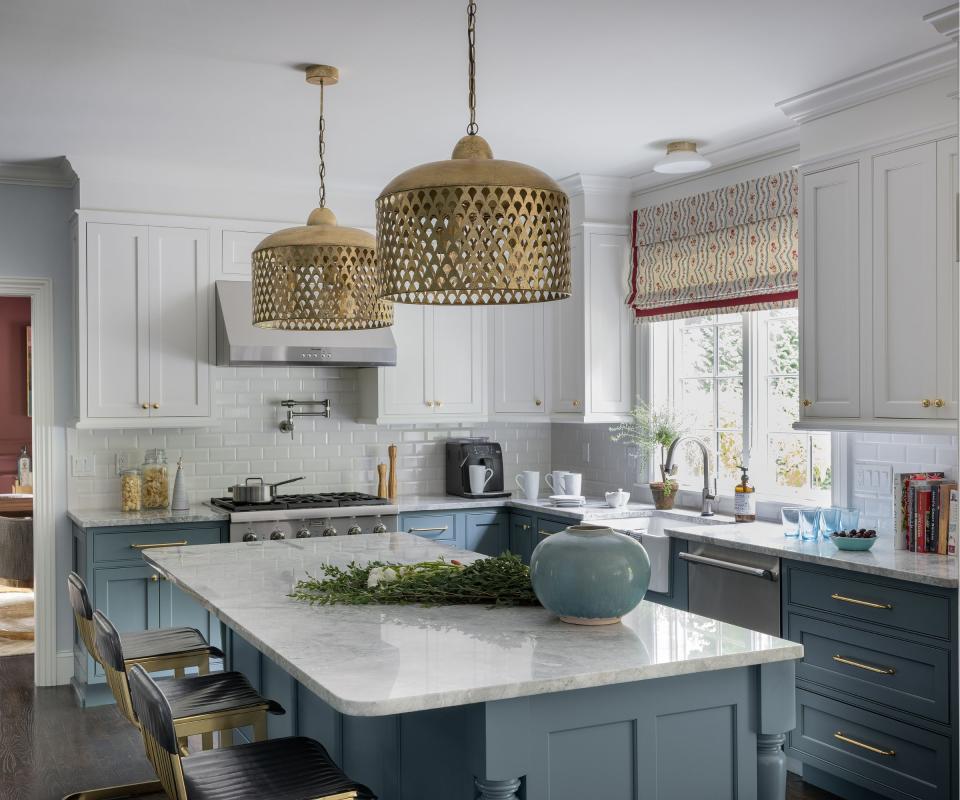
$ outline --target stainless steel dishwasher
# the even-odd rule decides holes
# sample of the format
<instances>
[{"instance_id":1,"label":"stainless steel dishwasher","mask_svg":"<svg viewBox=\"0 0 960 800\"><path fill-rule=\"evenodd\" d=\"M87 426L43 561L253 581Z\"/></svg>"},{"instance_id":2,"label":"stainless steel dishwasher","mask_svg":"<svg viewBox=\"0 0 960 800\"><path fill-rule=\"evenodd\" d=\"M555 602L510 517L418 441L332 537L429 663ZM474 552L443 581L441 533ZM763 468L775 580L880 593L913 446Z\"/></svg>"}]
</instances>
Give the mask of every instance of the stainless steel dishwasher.
<instances>
[{"instance_id":1,"label":"stainless steel dishwasher","mask_svg":"<svg viewBox=\"0 0 960 800\"><path fill-rule=\"evenodd\" d=\"M680 552L679 557L688 563L688 611L698 614L777 636L781 635L780 561L778 557L714 545L691 542L688 552Z\"/></svg>"}]
</instances>

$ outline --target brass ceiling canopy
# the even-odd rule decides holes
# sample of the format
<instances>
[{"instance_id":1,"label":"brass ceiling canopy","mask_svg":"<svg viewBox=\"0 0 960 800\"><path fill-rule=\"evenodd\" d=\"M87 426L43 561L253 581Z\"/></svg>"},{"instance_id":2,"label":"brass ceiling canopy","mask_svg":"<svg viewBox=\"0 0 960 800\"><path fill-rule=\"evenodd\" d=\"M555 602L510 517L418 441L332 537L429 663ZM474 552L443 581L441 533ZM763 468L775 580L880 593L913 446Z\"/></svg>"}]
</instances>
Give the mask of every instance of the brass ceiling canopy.
<instances>
[{"instance_id":1,"label":"brass ceiling canopy","mask_svg":"<svg viewBox=\"0 0 960 800\"><path fill-rule=\"evenodd\" d=\"M334 66L317 65L306 68L306 82L320 86L319 157L320 205L310 213L306 226L284 229L265 238L255 249L252 259L253 324L259 327L287 330L355 330L386 327L393 323L392 303L380 299L381 289L374 236L361 230L339 226L333 212L326 207L323 96L324 87L338 82L339 72Z\"/></svg>"},{"instance_id":2,"label":"brass ceiling canopy","mask_svg":"<svg viewBox=\"0 0 960 800\"><path fill-rule=\"evenodd\" d=\"M451 159L419 165L399 175L384 188L377 200L377 230L383 297L396 302L421 304L492 305L553 301L571 296L569 199L559 185L542 171L522 163L494 159L488 142L477 134L475 81L475 2L468 2L469 89L470 122L465 136L456 144Z\"/></svg>"}]
</instances>

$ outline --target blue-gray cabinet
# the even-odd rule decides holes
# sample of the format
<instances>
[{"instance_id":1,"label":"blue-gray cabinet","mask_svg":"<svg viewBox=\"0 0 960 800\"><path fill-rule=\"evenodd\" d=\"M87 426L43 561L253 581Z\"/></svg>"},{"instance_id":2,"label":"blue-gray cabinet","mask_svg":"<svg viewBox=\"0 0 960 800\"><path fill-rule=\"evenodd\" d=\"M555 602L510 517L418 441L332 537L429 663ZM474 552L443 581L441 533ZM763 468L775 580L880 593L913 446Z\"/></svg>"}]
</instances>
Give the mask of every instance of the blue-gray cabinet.
<instances>
[{"instance_id":1,"label":"blue-gray cabinet","mask_svg":"<svg viewBox=\"0 0 960 800\"><path fill-rule=\"evenodd\" d=\"M528 564L533 551L537 543L537 535L535 527L535 519L533 515L513 511L510 515L509 550L520 557L524 564Z\"/></svg>"},{"instance_id":2,"label":"blue-gray cabinet","mask_svg":"<svg viewBox=\"0 0 960 800\"><path fill-rule=\"evenodd\" d=\"M491 556L499 555L509 548L509 512L496 510L490 511L471 511L463 515L463 519L465 542L465 549Z\"/></svg>"},{"instance_id":3,"label":"blue-gray cabinet","mask_svg":"<svg viewBox=\"0 0 960 800\"><path fill-rule=\"evenodd\" d=\"M788 739L787 754L803 762L804 779L844 797L875 797L933 800L958 796L957 732L957 591L785 560L782 587L784 637L804 644L805 657L797 666L797 726Z\"/></svg>"},{"instance_id":4,"label":"blue-gray cabinet","mask_svg":"<svg viewBox=\"0 0 960 800\"><path fill-rule=\"evenodd\" d=\"M140 545L184 543L193 544L211 544L229 541L229 532L227 523L194 523L82 529L79 525L73 528L73 568L86 582L93 606L103 612L122 633L178 626L196 627L215 646L221 645L221 626L217 619L184 593L164 580L142 561ZM74 677L72 683L82 704L86 706L111 702L112 698L101 667L89 655L75 630L74 635Z\"/></svg>"}]
</instances>

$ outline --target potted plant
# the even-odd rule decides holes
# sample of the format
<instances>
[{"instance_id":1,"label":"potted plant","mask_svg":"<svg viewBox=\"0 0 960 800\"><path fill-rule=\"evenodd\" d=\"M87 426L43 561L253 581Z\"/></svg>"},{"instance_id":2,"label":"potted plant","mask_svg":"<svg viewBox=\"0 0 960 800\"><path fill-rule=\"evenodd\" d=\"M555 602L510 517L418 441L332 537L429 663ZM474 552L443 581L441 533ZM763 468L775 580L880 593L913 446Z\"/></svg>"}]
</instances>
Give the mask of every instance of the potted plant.
<instances>
[{"instance_id":1,"label":"potted plant","mask_svg":"<svg viewBox=\"0 0 960 800\"><path fill-rule=\"evenodd\" d=\"M655 446L659 446L659 467L662 480L650 483L656 509L672 509L674 504L679 484L667 474L665 461L666 451L672 442L686 432L686 427L681 417L671 409L666 407L656 407L646 403L640 403L630 411L631 420L610 428L612 441L625 443L637 447L645 459Z\"/></svg>"}]
</instances>

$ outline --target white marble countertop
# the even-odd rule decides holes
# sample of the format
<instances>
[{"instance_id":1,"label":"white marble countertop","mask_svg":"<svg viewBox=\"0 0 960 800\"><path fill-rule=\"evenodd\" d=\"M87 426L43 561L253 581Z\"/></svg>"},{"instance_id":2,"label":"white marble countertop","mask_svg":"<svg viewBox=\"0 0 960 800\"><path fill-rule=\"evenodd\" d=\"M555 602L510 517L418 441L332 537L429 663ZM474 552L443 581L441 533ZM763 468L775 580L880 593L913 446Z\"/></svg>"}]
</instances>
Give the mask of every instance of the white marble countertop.
<instances>
[{"instance_id":1,"label":"white marble countertop","mask_svg":"<svg viewBox=\"0 0 960 800\"><path fill-rule=\"evenodd\" d=\"M651 504L631 503L619 509L611 508L602 500L588 498L585 506L578 508L560 508L552 505L546 498L530 501L514 496L503 498L475 499L445 495L424 495L422 496L400 497L397 501L400 513L424 511L467 510L474 508L480 509L506 507L527 510L560 518L575 520L592 519L612 519L641 516L655 510ZM700 516L694 511L676 510L678 514L685 516Z\"/></svg>"},{"instance_id":2,"label":"white marble countertop","mask_svg":"<svg viewBox=\"0 0 960 800\"><path fill-rule=\"evenodd\" d=\"M91 528L202 522L214 521L218 522L229 519L228 513L203 505L192 505L188 511L173 511L169 509L154 509L135 512L124 512L114 509L72 509L67 511L67 516L79 527L85 529Z\"/></svg>"},{"instance_id":3,"label":"white marble countertop","mask_svg":"<svg viewBox=\"0 0 960 800\"><path fill-rule=\"evenodd\" d=\"M829 540L804 541L798 538L785 538L781 525L763 522L726 525L674 525L670 520L663 527L669 535L681 538L778 556L785 559L819 564L874 575L948 588L958 588L958 561L956 556L925 555L893 549L892 537L882 536L869 551L841 551Z\"/></svg>"},{"instance_id":4,"label":"white marble countertop","mask_svg":"<svg viewBox=\"0 0 960 800\"><path fill-rule=\"evenodd\" d=\"M540 607L493 609L480 606L311 606L287 597L296 579L319 572L319 565L380 560L397 563L410 563L444 556L469 561L482 557L403 533L164 548L143 553L148 562L335 709L354 716L379 716L802 658L801 645L645 601L618 625L584 627L564 624Z\"/></svg>"}]
</instances>

